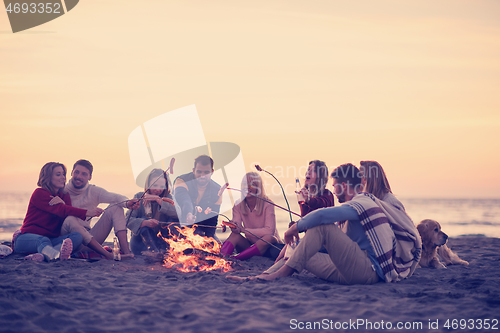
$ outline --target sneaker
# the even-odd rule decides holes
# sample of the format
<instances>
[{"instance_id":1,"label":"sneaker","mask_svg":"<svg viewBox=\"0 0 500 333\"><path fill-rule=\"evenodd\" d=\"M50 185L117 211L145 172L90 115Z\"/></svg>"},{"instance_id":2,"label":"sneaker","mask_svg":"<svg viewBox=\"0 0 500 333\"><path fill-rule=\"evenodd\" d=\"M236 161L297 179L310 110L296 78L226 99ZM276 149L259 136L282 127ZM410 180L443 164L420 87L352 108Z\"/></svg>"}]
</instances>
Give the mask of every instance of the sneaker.
<instances>
[{"instance_id":1,"label":"sneaker","mask_svg":"<svg viewBox=\"0 0 500 333\"><path fill-rule=\"evenodd\" d=\"M73 244L71 240L71 239L68 238L64 240L61 246L60 253L60 260L65 260L69 259L73 250Z\"/></svg>"},{"instance_id":2,"label":"sneaker","mask_svg":"<svg viewBox=\"0 0 500 333\"><path fill-rule=\"evenodd\" d=\"M24 260L28 260L41 262L45 260L44 255L40 253L35 253L24 257Z\"/></svg>"},{"instance_id":3,"label":"sneaker","mask_svg":"<svg viewBox=\"0 0 500 333\"><path fill-rule=\"evenodd\" d=\"M11 249L12 247L13 252L15 252L14 248L14 244L16 239L21 233L21 231L20 230L16 230L13 235L12 238Z\"/></svg>"}]
</instances>

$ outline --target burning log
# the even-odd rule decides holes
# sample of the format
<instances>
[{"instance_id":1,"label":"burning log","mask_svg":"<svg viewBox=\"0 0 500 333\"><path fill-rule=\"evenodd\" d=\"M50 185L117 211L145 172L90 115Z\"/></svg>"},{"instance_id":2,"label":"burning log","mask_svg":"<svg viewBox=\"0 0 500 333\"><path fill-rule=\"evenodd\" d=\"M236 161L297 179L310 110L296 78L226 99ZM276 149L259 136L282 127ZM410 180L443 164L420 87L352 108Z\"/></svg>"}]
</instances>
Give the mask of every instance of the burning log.
<instances>
[{"instance_id":1,"label":"burning log","mask_svg":"<svg viewBox=\"0 0 500 333\"><path fill-rule=\"evenodd\" d=\"M183 252L184 255L194 255L207 257L210 256L214 256L220 258L225 258L219 253L220 254L216 254L199 249L195 248L188 248L190 249L185 249Z\"/></svg>"},{"instance_id":2,"label":"burning log","mask_svg":"<svg viewBox=\"0 0 500 333\"><path fill-rule=\"evenodd\" d=\"M163 262L165 258L165 255L161 253L157 253L148 251L143 251L141 254L145 256L145 261L149 263Z\"/></svg>"},{"instance_id":3,"label":"burning log","mask_svg":"<svg viewBox=\"0 0 500 333\"><path fill-rule=\"evenodd\" d=\"M164 266L168 268L173 268L182 272L199 271L208 271L220 269L224 272L231 270L231 262L222 258L220 254L220 244L212 238L202 236L195 233L195 228L182 228L176 227L176 232L171 237L163 238L168 245L168 255L164 255Z\"/></svg>"}]
</instances>

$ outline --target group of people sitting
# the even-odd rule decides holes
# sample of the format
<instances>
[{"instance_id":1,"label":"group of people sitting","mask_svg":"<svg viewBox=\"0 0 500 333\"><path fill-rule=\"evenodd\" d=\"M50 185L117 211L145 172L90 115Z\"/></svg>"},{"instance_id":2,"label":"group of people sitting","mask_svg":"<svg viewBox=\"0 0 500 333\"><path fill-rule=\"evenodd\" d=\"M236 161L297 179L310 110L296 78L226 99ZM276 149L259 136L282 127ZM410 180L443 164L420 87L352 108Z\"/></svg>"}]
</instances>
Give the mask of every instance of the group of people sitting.
<instances>
[{"instance_id":1,"label":"group of people sitting","mask_svg":"<svg viewBox=\"0 0 500 333\"><path fill-rule=\"evenodd\" d=\"M306 269L321 278L343 284L374 283L378 281L395 281L410 276L418 263L421 249L420 236L403 206L392 193L386 176L380 164L374 161L362 161L359 168L350 163L338 166L330 175L325 162L314 160L309 163L303 187L298 193L301 218L296 222L292 222L282 241L276 227L275 205L265 193L263 181L259 173L249 172L243 178L241 186L241 199L234 204L231 224L231 234L221 245L221 255L243 260L259 255L275 258L275 265L254 278L273 279ZM153 169L147 177L144 190L130 199L89 183L94 168L88 160L79 160L74 164L70 180L66 183L66 168L63 164L51 162L44 165L40 173L37 189L33 192L22 227L13 236L12 246L15 252L28 254L24 259L37 261L66 260L72 255L81 256L91 253L111 260L113 253L102 245L113 228L118 240L123 258L131 258L146 251L168 255L168 245L165 239L177 233L181 228L194 227L197 233L217 240L216 231L222 199L221 186L211 179L214 169L214 161L208 156L202 155L195 159L193 171L176 178L172 186L167 173L160 169ZM330 176L333 181L333 193L326 188ZM343 205L334 208L334 194ZM110 205L104 210L98 207L102 202ZM93 226L90 221L94 217L101 217ZM127 228L132 231L129 248ZM303 231L304 235L299 241L299 234ZM248 279L234 276L235 280Z\"/></svg>"}]
</instances>

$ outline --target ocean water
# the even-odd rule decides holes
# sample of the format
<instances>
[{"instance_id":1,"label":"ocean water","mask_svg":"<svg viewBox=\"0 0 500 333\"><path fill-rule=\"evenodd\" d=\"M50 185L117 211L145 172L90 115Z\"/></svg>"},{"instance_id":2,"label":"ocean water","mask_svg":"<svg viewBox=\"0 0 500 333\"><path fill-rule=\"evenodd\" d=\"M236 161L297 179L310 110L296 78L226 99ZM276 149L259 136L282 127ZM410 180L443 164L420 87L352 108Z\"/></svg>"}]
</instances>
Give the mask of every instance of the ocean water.
<instances>
[{"instance_id":1,"label":"ocean water","mask_svg":"<svg viewBox=\"0 0 500 333\"><path fill-rule=\"evenodd\" d=\"M479 234L487 236L500 238L500 199L450 199L414 198L397 198L402 202L405 207L406 211L416 225L421 221L425 219L432 219L438 221L441 225L442 229L448 236L453 237L464 235L475 235ZM287 230L290 219L289 214L283 210L277 209L276 214L277 215L278 227L281 236ZM300 211L297 202L294 198L288 198L291 210L300 214ZM283 197L271 198L278 204L285 207L286 203ZM335 205L340 205L336 200ZM296 216L292 217L296 222Z\"/></svg>"},{"instance_id":2,"label":"ocean water","mask_svg":"<svg viewBox=\"0 0 500 333\"><path fill-rule=\"evenodd\" d=\"M414 198L398 198L405 206L407 212L416 224L424 219L433 219L440 223L443 231L451 237L478 234L500 238L500 199L450 199ZM21 227L24 218L31 193L21 192L0 192L0 241L10 241L13 232ZM276 207L277 227L281 236L287 230L290 219L289 213ZM288 197L291 210L295 212L300 213L296 198ZM282 195L270 198L277 204L286 207L286 203ZM219 234L219 238L224 239L230 234L226 231L226 234ZM224 212L226 216L231 217L231 212ZM291 215L294 221L298 219L295 215ZM107 240L112 241L113 232Z\"/></svg>"}]
</instances>

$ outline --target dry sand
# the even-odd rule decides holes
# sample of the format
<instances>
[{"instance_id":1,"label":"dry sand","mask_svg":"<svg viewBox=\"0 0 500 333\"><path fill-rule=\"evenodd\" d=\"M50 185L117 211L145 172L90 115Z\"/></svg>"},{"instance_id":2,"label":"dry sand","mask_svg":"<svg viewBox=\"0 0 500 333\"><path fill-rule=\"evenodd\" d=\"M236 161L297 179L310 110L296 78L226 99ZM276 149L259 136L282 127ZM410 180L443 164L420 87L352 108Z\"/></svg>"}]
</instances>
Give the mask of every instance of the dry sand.
<instances>
[{"instance_id":1,"label":"dry sand","mask_svg":"<svg viewBox=\"0 0 500 333\"><path fill-rule=\"evenodd\" d=\"M20 255L12 255L0 260L0 332L245 332L276 332L299 331L300 324L307 328L307 323L320 322L327 329L318 331L337 331L335 327L363 320L371 322L378 332L401 331L396 329L397 322L422 322L422 329L411 329L404 332L448 332L444 325L448 319L500 319L500 239L474 236L449 239L449 246L463 259L469 261L470 266L451 266L442 270L419 268L411 278L397 283L379 283L375 285L342 286L323 281L306 272L271 282L261 281L233 282L224 277L229 273L208 272L179 273L145 261L143 257L121 262L102 260L93 262L75 259L63 262L42 263L19 260ZM245 262L240 262L230 274L243 275L255 275L273 264L269 259L257 257ZM356 332L374 331L365 325L346 330ZM475 321L472 329L457 330L464 332L486 331L476 329L481 321ZM438 320L439 330L429 329L429 319L433 324ZM383 320L385 329L391 321L393 330L382 329Z\"/></svg>"}]
</instances>

